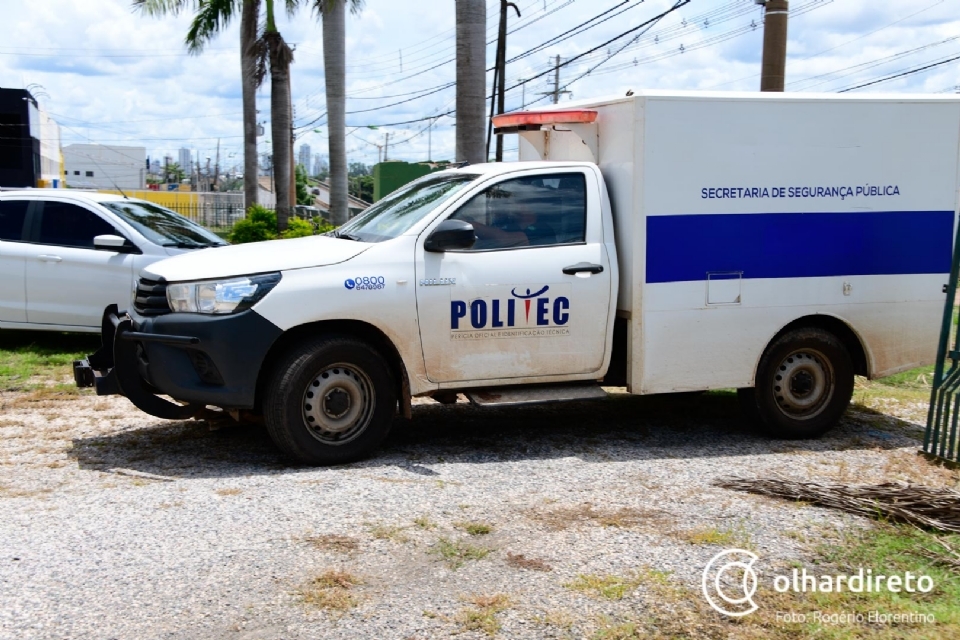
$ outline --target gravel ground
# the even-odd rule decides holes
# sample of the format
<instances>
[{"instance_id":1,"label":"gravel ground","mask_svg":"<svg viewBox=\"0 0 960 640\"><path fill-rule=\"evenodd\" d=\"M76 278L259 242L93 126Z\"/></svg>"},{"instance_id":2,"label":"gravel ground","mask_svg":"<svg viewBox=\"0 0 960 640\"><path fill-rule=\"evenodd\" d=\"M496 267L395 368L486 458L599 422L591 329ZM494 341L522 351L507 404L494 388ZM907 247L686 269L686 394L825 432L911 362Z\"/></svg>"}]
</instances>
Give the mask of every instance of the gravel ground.
<instances>
[{"instance_id":1,"label":"gravel ground","mask_svg":"<svg viewBox=\"0 0 960 640\"><path fill-rule=\"evenodd\" d=\"M813 479L865 482L898 479L950 483L949 472L934 471L915 455L925 406L883 400L880 412L856 406L839 429L817 442L768 441L744 427L731 394L636 399L619 392L606 401L502 410L418 403L412 422L398 421L384 448L371 461L331 468L295 467L280 457L260 427L155 420L140 413L123 399L37 393L0 396L0 638L441 638L486 638L491 631L504 638L590 637L605 621L665 617L673 607L686 608L688 633L703 621L703 635L738 634L736 627L700 610L699 576L710 557L727 546L747 546L773 565L808 558L811 540L827 529L868 525L829 510L789 504L711 487L718 476L781 474ZM621 600L604 598L571 588L581 574L636 576ZM317 578L330 570L347 572L360 584L318 591ZM675 603L650 586L665 571ZM473 558L450 559L457 549Z\"/></svg>"}]
</instances>

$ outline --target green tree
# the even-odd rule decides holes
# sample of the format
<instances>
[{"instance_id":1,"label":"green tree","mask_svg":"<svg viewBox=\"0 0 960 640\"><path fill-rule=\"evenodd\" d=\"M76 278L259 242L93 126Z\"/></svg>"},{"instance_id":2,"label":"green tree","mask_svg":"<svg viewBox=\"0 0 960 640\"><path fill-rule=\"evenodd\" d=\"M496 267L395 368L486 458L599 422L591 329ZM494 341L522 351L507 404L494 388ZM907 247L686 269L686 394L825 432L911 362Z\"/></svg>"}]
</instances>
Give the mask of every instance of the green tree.
<instances>
[{"instance_id":1,"label":"green tree","mask_svg":"<svg viewBox=\"0 0 960 640\"><path fill-rule=\"evenodd\" d=\"M374 181L373 176L367 175L351 177L349 183L350 195L369 203L373 203Z\"/></svg>"},{"instance_id":2,"label":"green tree","mask_svg":"<svg viewBox=\"0 0 960 640\"><path fill-rule=\"evenodd\" d=\"M175 183L179 184L185 177L185 172L178 163L174 162L167 165L165 169L165 176L168 183Z\"/></svg>"},{"instance_id":3,"label":"green tree","mask_svg":"<svg viewBox=\"0 0 960 640\"><path fill-rule=\"evenodd\" d=\"M315 203L315 197L309 193L309 189L306 170L299 163L296 167L295 181L296 179L296 203L299 205L306 205L313 206Z\"/></svg>"}]
</instances>

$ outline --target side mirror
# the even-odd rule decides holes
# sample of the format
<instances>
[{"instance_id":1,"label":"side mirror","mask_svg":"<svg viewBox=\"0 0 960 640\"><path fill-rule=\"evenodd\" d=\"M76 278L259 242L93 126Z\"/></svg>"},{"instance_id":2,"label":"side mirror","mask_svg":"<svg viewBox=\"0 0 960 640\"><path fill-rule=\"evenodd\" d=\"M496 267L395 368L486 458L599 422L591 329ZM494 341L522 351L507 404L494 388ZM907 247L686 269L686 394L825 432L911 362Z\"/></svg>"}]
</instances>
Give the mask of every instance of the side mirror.
<instances>
[{"instance_id":1,"label":"side mirror","mask_svg":"<svg viewBox=\"0 0 960 640\"><path fill-rule=\"evenodd\" d=\"M132 251L136 248L127 239L117 235L109 234L94 236L93 243L95 248L98 249L114 251L123 253Z\"/></svg>"},{"instance_id":2,"label":"side mirror","mask_svg":"<svg viewBox=\"0 0 960 640\"><path fill-rule=\"evenodd\" d=\"M461 220L449 219L440 223L425 241L424 250L431 252L443 252L448 250L469 249L474 245L477 239L474 228L471 224Z\"/></svg>"}]
</instances>

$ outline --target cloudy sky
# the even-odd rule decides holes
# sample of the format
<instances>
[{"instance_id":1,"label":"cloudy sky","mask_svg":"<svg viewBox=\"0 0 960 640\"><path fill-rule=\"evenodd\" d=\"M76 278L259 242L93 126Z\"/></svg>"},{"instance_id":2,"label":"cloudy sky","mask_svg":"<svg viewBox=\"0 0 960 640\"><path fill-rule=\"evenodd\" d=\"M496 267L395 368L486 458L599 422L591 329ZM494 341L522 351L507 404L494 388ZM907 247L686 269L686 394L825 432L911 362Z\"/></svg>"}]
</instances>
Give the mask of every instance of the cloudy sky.
<instances>
[{"instance_id":1,"label":"cloudy sky","mask_svg":"<svg viewBox=\"0 0 960 640\"><path fill-rule=\"evenodd\" d=\"M181 146L212 157L219 138L224 165L239 164L242 137L238 21L227 28L200 56L187 55L183 42L191 15L155 19L132 12L130 0L0 0L6 25L0 49L0 87L31 89L62 127L63 143L91 142L145 146L149 156L174 155ZM541 100L552 85L554 56L577 59L561 69L560 84L573 100L643 88L758 90L763 11L751 0L694 0L644 29L633 30L673 6L674 0L515 0L523 16L510 18L508 65L508 110ZM367 0L361 13L347 19L348 153L350 161L377 162L379 144L390 133L390 158L411 160L452 158L454 117L438 117L428 134L426 122L395 124L446 113L455 107L455 88L439 88L454 80L454 0ZM960 0L791 0L786 90L834 92L905 73L900 77L854 90L884 92L960 92L960 32ZM281 33L296 49L292 78L298 140L322 155L326 150L321 27L306 9L279 22ZM488 1L488 41L495 37L500 2ZM258 95L259 120L269 122L269 81ZM488 45L487 64L494 62L495 45ZM268 150L269 126L260 147Z\"/></svg>"}]
</instances>

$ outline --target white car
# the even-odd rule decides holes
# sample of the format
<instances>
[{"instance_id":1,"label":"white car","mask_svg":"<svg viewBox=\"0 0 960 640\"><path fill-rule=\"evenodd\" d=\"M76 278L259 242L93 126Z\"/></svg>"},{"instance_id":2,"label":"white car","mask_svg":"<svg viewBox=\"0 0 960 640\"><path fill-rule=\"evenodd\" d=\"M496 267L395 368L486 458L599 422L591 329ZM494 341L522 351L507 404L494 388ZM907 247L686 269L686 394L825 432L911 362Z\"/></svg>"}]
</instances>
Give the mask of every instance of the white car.
<instances>
[{"instance_id":1,"label":"white car","mask_svg":"<svg viewBox=\"0 0 960 640\"><path fill-rule=\"evenodd\" d=\"M224 241L213 233L174 212L153 203L112 194L58 189L0 190L0 328L82 332L99 332L104 308L113 303L125 309L132 301L137 276L142 268L156 261L191 250L226 245Z\"/></svg>"}]
</instances>

